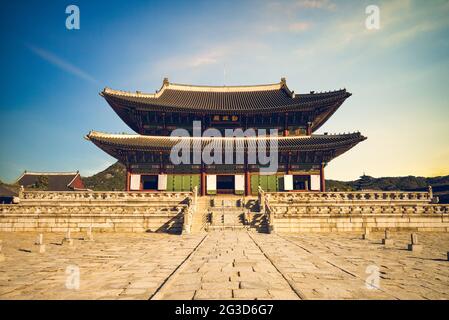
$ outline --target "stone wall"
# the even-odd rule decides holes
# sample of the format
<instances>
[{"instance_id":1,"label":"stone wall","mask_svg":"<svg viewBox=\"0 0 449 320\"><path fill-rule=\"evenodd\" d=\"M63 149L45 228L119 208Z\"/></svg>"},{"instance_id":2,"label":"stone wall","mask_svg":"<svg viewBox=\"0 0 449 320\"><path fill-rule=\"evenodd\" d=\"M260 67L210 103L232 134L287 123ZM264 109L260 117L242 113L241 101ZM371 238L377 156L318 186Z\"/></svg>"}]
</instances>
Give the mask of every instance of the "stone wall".
<instances>
[{"instance_id":1,"label":"stone wall","mask_svg":"<svg viewBox=\"0 0 449 320\"><path fill-rule=\"evenodd\" d=\"M184 216L190 209L191 193L187 193L105 192L22 192L19 204L9 205L0 205L0 231L30 231L53 232L65 232L69 228L74 232L86 230L91 226L97 231L104 232L158 232L181 233L184 221Z\"/></svg>"},{"instance_id":2,"label":"stone wall","mask_svg":"<svg viewBox=\"0 0 449 320\"><path fill-rule=\"evenodd\" d=\"M374 231L389 229L395 230L436 231L449 232L449 205L432 204L432 193L420 192L337 192L315 193L285 193L281 194L267 193L262 192L260 198L263 203L262 207L268 217L270 232L329 232L352 231L362 232L367 229Z\"/></svg>"},{"instance_id":3,"label":"stone wall","mask_svg":"<svg viewBox=\"0 0 449 320\"><path fill-rule=\"evenodd\" d=\"M142 192L48 192L43 191L29 192L21 191L19 204L0 205L0 231L23 231L64 232L69 228L75 232L85 230L91 226L97 231L146 232L190 233L194 221L197 197L194 192L160 192L156 193ZM397 230L434 231L449 232L449 205L440 205L432 203L432 194L425 192L303 192L265 193L260 188L258 200L261 213L265 215L269 230L273 232L317 232L362 231L369 229L373 231L386 229Z\"/></svg>"}]
</instances>

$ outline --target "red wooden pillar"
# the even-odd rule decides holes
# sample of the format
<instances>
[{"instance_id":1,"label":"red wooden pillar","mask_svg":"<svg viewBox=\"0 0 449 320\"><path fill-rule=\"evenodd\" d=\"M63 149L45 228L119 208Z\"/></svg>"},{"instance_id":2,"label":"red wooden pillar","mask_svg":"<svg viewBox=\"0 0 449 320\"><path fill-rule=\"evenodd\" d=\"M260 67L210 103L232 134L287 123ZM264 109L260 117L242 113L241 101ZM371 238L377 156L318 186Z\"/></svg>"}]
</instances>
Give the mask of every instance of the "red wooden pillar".
<instances>
[{"instance_id":1,"label":"red wooden pillar","mask_svg":"<svg viewBox=\"0 0 449 320\"><path fill-rule=\"evenodd\" d=\"M130 191L130 173L127 169L126 182L126 187L125 185L126 191Z\"/></svg>"},{"instance_id":2,"label":"red wooden pillar","mask_svg":"<svg viewBox=\"0 0 449 320\"><path fill-rule=\"evenodd\" d=\"M320 167L320 190L321 192L325 192L326 188L325 190L325 185L324 168L324 163L322 163Z\"/></svg>"},{"instance_id":3,"label":"red wooden pillar","mask_svg":"<svg viewBox=\"0 0 449 320\"><path fill-rule=\"evenodd\" d=\"M283 136L288 136L289 132L288 131L288 113L285 113L284 128Z\"/></svg>"},{"instance_id":4,"label":"red wooden pillar","mask_svg":"<svg viewBox=\"0 0 449 320\"><path fill-rule=\"evenodd\" d=\"M250 175L248 169L248 167L245 171L245 194L246 196L250 196L251 194L251 184Z\"/></svg>"},{"instance_id":5,"label":"red wooden pillar","mask_svg":"<svg viewBox=\"0 0 449 320\"><path fill-rule=\"evenodd\" d=\"M205 196L206 194L206 175L204 171L204 167L205 166L201 165L201 190L200 194L201 196Z\"/></svg>"},{"instance_id":6,"label":"red wooden pillar","mask_svg":"<svg viewBox=\"0 0 449 320\"><path fill-rule=\"evenodd\" d=\"M312 128L311 124L312 126L311 122L308 122L307 125L306 133L309 137L312 133Z\"/></svg>"}]
</instances>

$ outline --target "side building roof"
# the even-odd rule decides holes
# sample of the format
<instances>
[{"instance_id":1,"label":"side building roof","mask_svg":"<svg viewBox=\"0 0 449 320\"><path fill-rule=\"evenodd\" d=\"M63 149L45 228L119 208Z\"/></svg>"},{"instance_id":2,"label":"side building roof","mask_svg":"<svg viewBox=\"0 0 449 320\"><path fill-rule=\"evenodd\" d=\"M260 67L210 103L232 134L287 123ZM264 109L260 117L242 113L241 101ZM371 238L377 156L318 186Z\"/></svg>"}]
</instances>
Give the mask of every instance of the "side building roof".
<instances>
[{"instance_id":1,"label":"side building roof","mask_svg":"<svg viewBox=\"0 0 449 320\"><path fill-rule=\"evenodd\" d=\"M74 189L72 185L76 178L80 177L79 171L73 172L31 172L25 171L18 179L16 183L23 186L26 190L27 186L29 188L39 182L40 177L46 177L48 180L48 184L45 188L45 190L50 191L70 191Z\"/></svg>"},{"instance_id":2,"label":"side building roof","mask_svg":"<svg viewBox=\"0 0 449 320\"><path fill-rule=\"evenodd\" d=\"M18 195L18 192L16 192L0 183L0 198L3 197L13 197Z\"/></svg>"}]
</instances>

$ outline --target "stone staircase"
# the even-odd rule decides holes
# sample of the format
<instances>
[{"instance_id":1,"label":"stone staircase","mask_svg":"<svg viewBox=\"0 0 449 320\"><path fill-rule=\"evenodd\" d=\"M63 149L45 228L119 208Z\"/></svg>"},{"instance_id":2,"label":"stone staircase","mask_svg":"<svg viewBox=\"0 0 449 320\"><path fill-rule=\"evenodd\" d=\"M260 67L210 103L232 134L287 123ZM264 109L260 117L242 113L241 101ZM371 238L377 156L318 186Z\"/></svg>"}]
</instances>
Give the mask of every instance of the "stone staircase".
<instances>
[{"instance_id":1,"label":"stone staircase","mask_svg":"<svg viewBox=\"0 0 449 320\"><path fill-rule=\"evenodd\" d=\"M226 229L243 229L246 227L244 219L244 212L243 208L237 207L230 207L223 206L219 207L213 207L209 208L210 223L208 226L208 230L221 229L219 230Z\"/></svg>"},{"instance_id":2,"label":"stone staircase","mask_svg":"<svg viewBox=\"0 0 449 320\"><path fill-rule=\"evenodd\" d=\"M258 206L256 203L256 197L248 197L244 198L239 196L231 195L221 195L212 197L199 197L197 201L197 209L192 218L192 227L191 232L196 233L206 231L229 229L235 230L240 229L247 229L251 231L262 232L267 232L268 228L266 219L264 215L258 211Z\"/></svg>"}]
</instances>

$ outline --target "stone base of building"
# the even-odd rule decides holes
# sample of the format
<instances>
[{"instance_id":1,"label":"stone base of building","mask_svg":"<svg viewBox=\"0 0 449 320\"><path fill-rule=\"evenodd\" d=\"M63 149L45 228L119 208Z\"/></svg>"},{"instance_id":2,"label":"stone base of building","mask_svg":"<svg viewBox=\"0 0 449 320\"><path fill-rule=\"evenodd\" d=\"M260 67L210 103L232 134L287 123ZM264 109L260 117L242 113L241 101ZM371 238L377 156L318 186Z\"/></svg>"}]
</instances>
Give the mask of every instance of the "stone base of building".
<instances>
[{"instance_id":1,"label":"stone base of building","mask_svg":"<svg viewBox=\"0 0 449 320\"><path fill-rule=\"evenodd\" d=\"M0 205L0 231L13 232L65 232L69 230L76 232L86 232L90 229L96 232L161 232L177 234L186 234L199 232L218 227L247 228L258 232L295 233L318 232L359 232L368 236L370 231L382 231L387 229L392 231L449 232L449 206L434 204L430 193L381 192L307 193L265 193L260 187L258 197L230 196L199 197L197 188L192 192L177 193L173 192L157 193L133 192L26 192L22 194L20 204Z\"/></svg>"},{"instance_id":2,"label":"stone base of building","mask_svg":"<svg viewBox=\"0 0 449 320\"><path fill-rule=\"evenodd\" d=\"M389 216L366 216L358 215L349 217L331 216L302 216L287 218L274 218L275 232L284 233L327 232L358 232L362 233L367 229L374 231L383 231L386 229L393 231L418 231L449 232L449 215L430 215L420 214L422 215L398 216L393 215Z\"/></svg>"},{"instance_id":3,"label":"stone base of building","mask_svg":"<svg viewBox=\"0 0 449 320\"><path fill-rule=\"evenodd\" d=\"M183 223L183 218L181 214L173 216L135 214L131 215L111 214L88 216L74 214L70 215L31 215L9 214L0 216L0 232L65 232L69 229L74 232L87 232L90 227L96 232L161 232L177 234L181 234Z\"/></svg>"}]
</instances>

